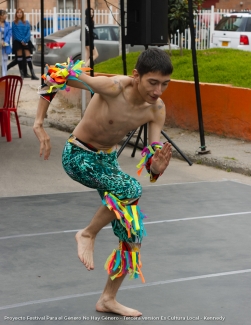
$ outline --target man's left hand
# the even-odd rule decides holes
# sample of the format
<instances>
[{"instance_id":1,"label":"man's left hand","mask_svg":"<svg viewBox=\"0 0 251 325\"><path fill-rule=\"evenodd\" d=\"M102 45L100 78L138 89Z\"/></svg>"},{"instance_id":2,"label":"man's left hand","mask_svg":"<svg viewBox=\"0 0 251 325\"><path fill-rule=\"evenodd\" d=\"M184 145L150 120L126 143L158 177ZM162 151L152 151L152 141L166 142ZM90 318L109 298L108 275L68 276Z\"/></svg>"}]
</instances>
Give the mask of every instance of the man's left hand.
<instances>
[{"instance_id":1,"label":"man's left hand","mask_svg":"<svg viewBox=\"0 0 251 325\"><path fill-rule=\"evenodd\" d=\"M170 143L166 142L163 146L162 149L157 149L153 156L152 155L151 169L152 173L157 174L162 174L165 170L169 164L169 162L172 156L172 147Z\"/></svg>"}]
</instances>

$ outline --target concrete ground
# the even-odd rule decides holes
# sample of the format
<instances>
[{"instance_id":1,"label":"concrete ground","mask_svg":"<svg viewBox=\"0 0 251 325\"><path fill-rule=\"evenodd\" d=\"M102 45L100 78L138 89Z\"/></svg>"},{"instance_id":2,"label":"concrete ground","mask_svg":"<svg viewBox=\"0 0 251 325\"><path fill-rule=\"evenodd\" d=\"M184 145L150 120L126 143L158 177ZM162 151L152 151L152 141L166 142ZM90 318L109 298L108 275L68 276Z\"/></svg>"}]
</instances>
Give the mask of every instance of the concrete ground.
<instances>
[{"instance_id":1,"label":"concrete ground","mask_svg":"<svg viewBox=\"0 0 251 325\"><path fill-rule=\"evenodd\" d=\"M118 159L122 169L139 180L143 187L143 196L139 203L148 217L145 222L148 235L143 241L142 250L143 273L146 280L145 285L138 280L126 279L118 294L119 302L142 311L143 317L135 319L95 312L95 304L104 286L107 277L102 265L117 243L117 239L113 236L109 225L102 230L97 237L95 249L95 271L87 272L77 257L74 235L77 230L86 226L101 203L97 193L71 180L65 173L61 165L61 152L69 133L48 127L53 149L50 159L46 161L39 157L39 146L31 127L36 105L35 92L38 82L25 80L22 109L22 139L18 138L16 126L12 123L12 142L7 143L5 138L0 138L0 217L1 221L0 236L0 280L1 286L0 309L0 324L8 324L12 322L19 324L56 324L60 322L76 324L102 322L109 324L145 324L149 322L156 324L168 323L211 324L250 325L250 288L251 264L250 255L251 177L230 171L229 161L237 164L242 172L247 167L249 172L251 150L250 143L207 135L206 140L211 151L210 161L226 161L226 170L216 164L212 167L205 166L201 155L195 155L200 143L195 133L177 129L166 130L173 141L196 162L191 166L182 159L173 158L167 170L155 184L150 184L145 173L139 178L136 173L136 166L141 156L137 150L135 159L131 157L132 147L126 147ZM66 121L70 116L70 107L63 111Z\"/></svg>"}]
</instances>

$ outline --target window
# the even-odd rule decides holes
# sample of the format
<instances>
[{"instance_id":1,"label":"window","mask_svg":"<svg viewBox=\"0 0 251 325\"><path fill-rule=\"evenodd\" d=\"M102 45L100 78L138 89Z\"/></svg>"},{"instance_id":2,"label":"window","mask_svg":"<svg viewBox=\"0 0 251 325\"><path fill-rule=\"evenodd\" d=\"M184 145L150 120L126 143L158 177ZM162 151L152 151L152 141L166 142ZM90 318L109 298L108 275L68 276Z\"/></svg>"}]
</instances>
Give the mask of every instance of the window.
<instances>
[{"instance_id":1,"label":"window","mask_svg":"<svg viewBox=\"0 0 251 325\"><path fill-rule=\"evenodd\" d=\"M107 27L95 27L94 30L95 34L97 35L99 40L112 40L110 32L110 29Z\"/></svg>"},{"instance_id":2,"label":"window","mask_svg":"<svg viewBox=\"0 0 251 325\"><path fill-rule=\"evenodd\" d=\"M77 1L73 0L58 0L58 9L61 10L65 11L68 10L72 10L76 9L75 2Z\"/></svg>"},{"instance_id":3,"label":"window","mask_svg":"<svg viewBox=\"0 0 251 325\"><path fill-rule=\"evenodd\" d=\"M247 20L246 29L244 30L250 32L251 30L251 18L250 16Z\"/></svg>"},{"instance_id":4,"label":"window","mask_svg":"<svg viewBox=\"0 0 251 325\"><path fill-rule=\"evenodd\" d=\"M120 37L119 32L119 28L117 26L113 26L112 29L114 33L115 37L114 41L115 40L118 41Z\"/></svg>"},{"instance_id":5,"label":"window","mask_svg":"<svg viewBox=\"0 0 251 325\"><path fill-rule=\"evenodd\" d=\"M18 8L17 4L17 0L7 0L7 8L12 11L16 8Z\"/></svg>"},{"instance_id":6,"label":"window","mask_svg":"<svg viewBox=\"0 0 251 325\"><path fill-rule=\"evenodd\" d=\"M234 16L229 16L231 17L224 17L218 24L215 29L215 30L228 31L244 31L247 18Z\"/></svg>"}]
</instances>

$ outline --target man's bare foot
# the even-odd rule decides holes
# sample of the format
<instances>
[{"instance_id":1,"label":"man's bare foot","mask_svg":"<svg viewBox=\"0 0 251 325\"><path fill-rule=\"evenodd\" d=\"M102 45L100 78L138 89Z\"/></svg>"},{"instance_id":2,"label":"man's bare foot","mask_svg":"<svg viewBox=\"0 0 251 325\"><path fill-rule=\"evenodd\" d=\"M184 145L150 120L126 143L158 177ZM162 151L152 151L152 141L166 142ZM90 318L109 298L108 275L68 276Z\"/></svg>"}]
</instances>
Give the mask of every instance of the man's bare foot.
<instances>
[{"instance_id":1,"label":"man's bare foot","mask_svg":"<svg viewBox=\"0 0 251 325\"><path fill-rule=\"evenodd\" d=\"M85 266L88 270L93 270L94 268L93 254L95 237L91 237L89 233L87 232L85 227L85 229L78 231L76 235L75 236L77 243L78 256L80 260Z\"/></svg>"},{"instance_id":2,"label":"man's bare foot","mask_svg":"<svg viewBox=\"0 0 251 325\"><path fill-rule=\"evenodd\" d=\"M130 308L127 307L119 303L114 299L106 300L101 297L98 301L96 305L96 310L99 312L113 313L118 314L124 316L131 316L138 317L142 315L142 313L137 310Z\"/></svg>"}]
</instances>

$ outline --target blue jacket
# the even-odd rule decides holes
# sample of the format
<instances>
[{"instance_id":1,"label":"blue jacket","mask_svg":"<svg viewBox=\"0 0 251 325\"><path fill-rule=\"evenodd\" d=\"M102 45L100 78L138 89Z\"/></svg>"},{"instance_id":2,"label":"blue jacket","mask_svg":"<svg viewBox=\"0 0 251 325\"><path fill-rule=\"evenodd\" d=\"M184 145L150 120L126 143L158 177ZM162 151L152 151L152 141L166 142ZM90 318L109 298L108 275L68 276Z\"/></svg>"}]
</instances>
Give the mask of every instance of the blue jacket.
<instances>
[{"instance_id":1,"label":"blue jacket","mask_svg":"<svg viewBox=\"0 0 251 325\"><path fill-rule=\"evenodd\" d=\"M4 42L9 44L8 46L2 47L2 51L5 51L6 54L11 54L12 50L10 45L12 33L12 29L11 28L10 23L5 21L4 24ZM1 26L0 28L1 30Z\"/></svg>"},{"instance_id":2,"label":"blue jacket","mask_svg":"<svg viewBox=\"0 0 251 325\"><path fill-rule=\"evenodd\" d=\"M30 32L30 25L28 21L25 22L27 23L23 23L20 19L17 24L13 21L12 24L12 33L14 42L16 40L20 42L28 43L30 40L31 33Z\"/></svg>"}]
</instances>

